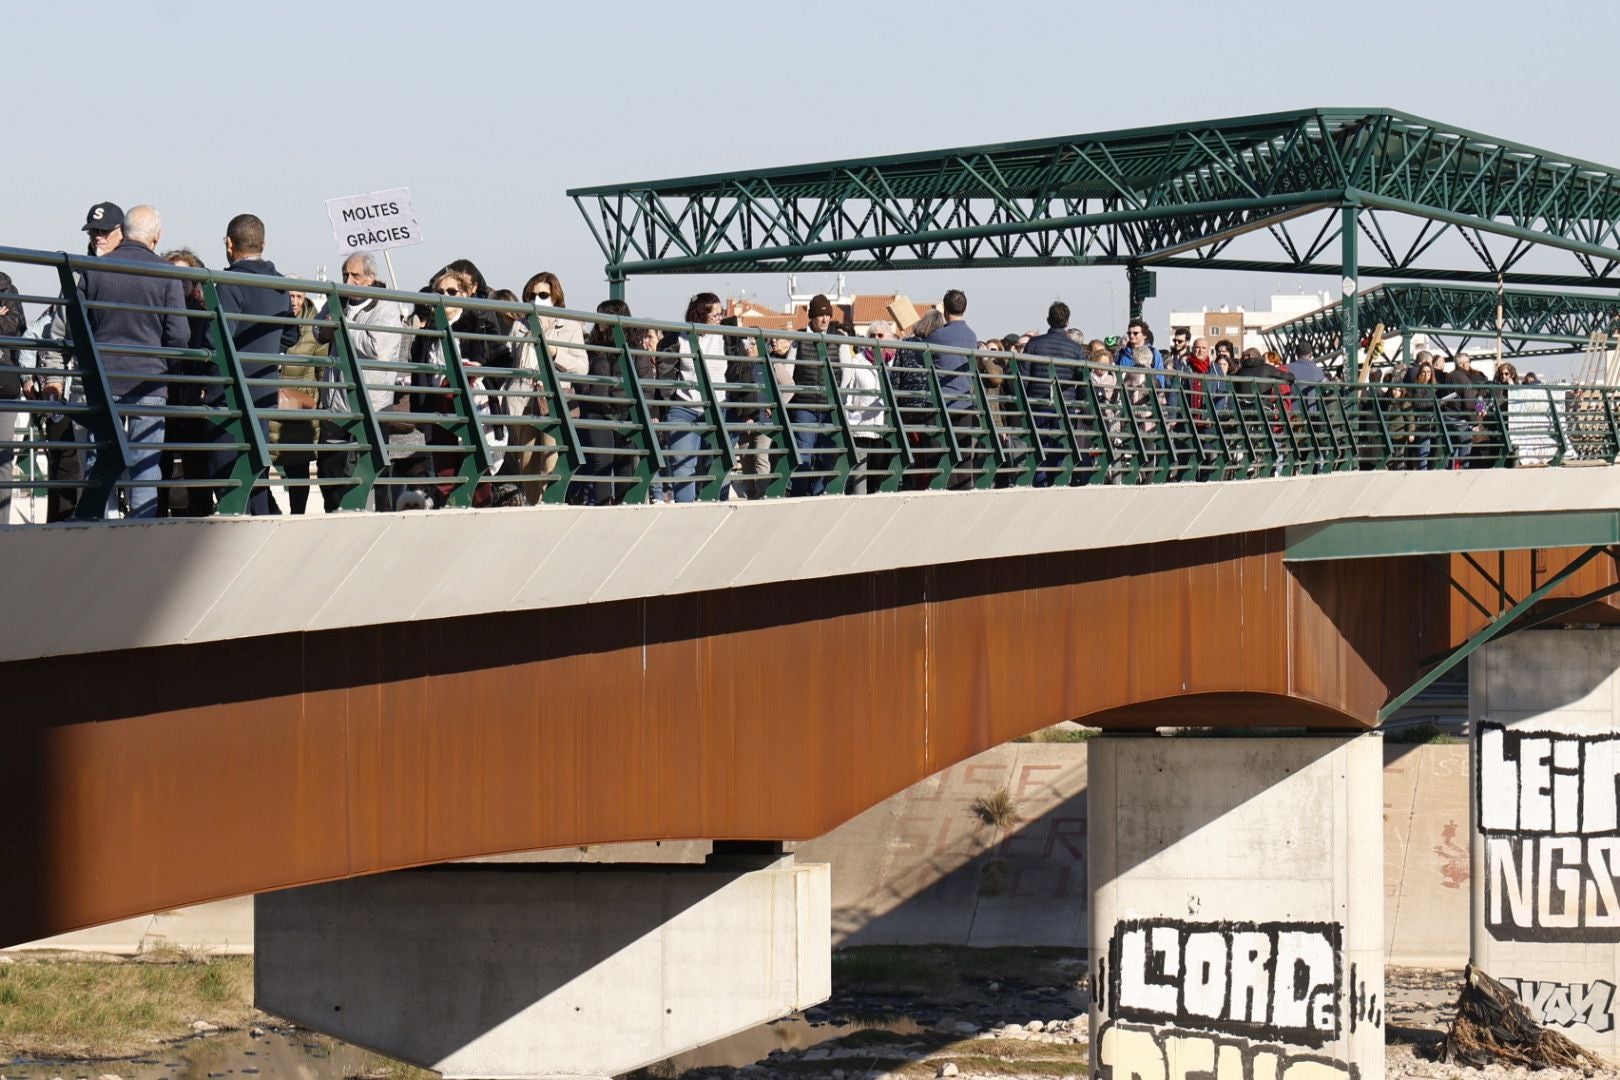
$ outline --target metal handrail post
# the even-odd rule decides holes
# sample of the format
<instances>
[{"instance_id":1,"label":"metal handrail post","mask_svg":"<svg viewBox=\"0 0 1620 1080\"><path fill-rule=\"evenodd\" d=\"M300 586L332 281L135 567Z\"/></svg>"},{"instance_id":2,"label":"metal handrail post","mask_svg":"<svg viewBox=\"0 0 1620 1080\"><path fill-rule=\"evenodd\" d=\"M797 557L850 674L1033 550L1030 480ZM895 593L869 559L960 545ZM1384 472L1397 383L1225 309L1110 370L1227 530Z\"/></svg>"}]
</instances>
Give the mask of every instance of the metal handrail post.
<instances>
[{"instance_id":1,"label":"metal handrail post","mask_svg":"<svg viewBox=\"0 0 1620 1080\"><path fill-rule=\"evenodd\" d=\"M84 416L84 425L96 440L96 462L77 499L74 516L78 520L97 520L105 518L109 504L114 502L118 480L126 471L131 460L126 430L115 408L117 397L113 392L91 329L87 308L65 255L58 274L80 386L92 411ZM64 358L63 397L69 400L73 379Z\"/></svg>"},{"instance_id":2,"label":"metal handrail post","mask_svg":"<svg viewBox=\"0 0 1620 1080\"><path fill-rule=\"evenodd\" d=\"M435 326L443 335L444 364L448 383L455 392L453 398L456 415L463 421L456 435L458 443L469 447L470 453L461 455L457 473L460 479L449 497L450 504L458 506L471 506L479 479L492 471L492 462L470 378L466 374L443 301L434 305Z\"/></svg>"},{"instance_id":3,"label":"metal handrail post","mask_svg":"<svg viewBox=\"0 0 1620 1080\"><path fill-rule=\"evenodd\" d=\"M802 465L803 457L798 445L780 383L776 376L773 361L763 329L757 331L757 349L762 367L762 375L772 402L772 411L784 445L771 463L773 478L766 491L767 497L780 497L786 494L791 484L793 473Z\"/></svg>"},{"instance_id":4,"label":"metal handrail post","mask_svg":"<svg viewBox=\"0 0 1620 1080\"><path fill-rule=\"evenodd\" d=\"M1021 356L1013 353L1010 358L1009 371L1005 377L1013 382L1018 406L1024 418L1028 441L1033 451L1028 455L1028 464L1014 476L1014 485L1020 487L1032 486L1044 456L1044 448L1028 396L1021 367Z\"/></svg>"},{"instance_id":5,"label":"metal handrail post","mask_svg":"<svg viewBox=\"0 0 1620 1080\"><path fill-rule=\"evenodd\" d=\"M893 422L889 427L894 446L887 469L879 490L883 492L891 492L899 489L906 471L914 462L903 417L894 392L887 365L884 361L881 346L878 346L873 362L888 416L893 418Z\"/></svg>"},{"instance_id":6,"label":"metal handrail post","mask_svg":"<svg viewBox=\"0 0 1620 1080\"><path fill-rule=\"evenodd\" d=\"M834 476L828 479L828 486L832 488L836 484L839 490L843 490L852 467L854 454L853 434L837 376L839 372L834 369L829 355L826 338L822 337L815 344L825 380L826 395L830 410L835 417L843 437L843 452L835 459Z\"/></svg>"},{"instance_id":7,"label":"metal handrail post","mask_svg":"<svg viewBox=\"0 0 1620 1080\"><path fill-rule=\"evenodd\" d=\"M625 493L623 501L627 503L639 503L646 499L654 476L665 470L665 459L658 437L652 413L621 323L615 322L612 329L615 344L619 351L619 357L626 394L633 403L638 417L644 452L637 464L637 480Z\"/></svg>"},{"instance_id":8,"label":"metal handrail post","mask_svg":"<svg viewBox=\"0 0 1620 1080\"><path fill-rule=\"evenodd\" d=\"M551 414L562 436L561 459L567 464L558 466L554 476L541 495L542 502L554 504L566 501L568 490L574 477L585 466L585 456L570 405L562 389L551 348L546 339L537 313L531 312L525 320L536 341L536 358L537 378L542 383Z\"/></svg>"},{"instance_id":9,"label":"metal handrail post","mask_svg":"<svg viewBox=\"0 0 1620 1080\"><path fill-rule=\"evenodd\" d=\"M227 379L223 391L228 407L235 412L236 441L246 445L248 453L236 455L230 478L234 486L219 495L215 510L224 516L246 513L256 484L268 475L271 463L267 434L251 389L247 384L236 348L228 316L220 304L216 285L212 280L204 281L202 291L206 307L212 313L210 332L214 345L215 361Z\"/></svg>"},{"instance_id":10,"label":"metal handrail post","mask_svg":"<svg viewBox=\"0 0 1620 1080\"><path fill-rule=\"evenodd\" d=\"M369 447L366 453L357 455L351 478L356 482L342 496L340 505L343 510L363 510L370 496L377 476L388 467L388 443L364 377L364 372L355 351L341 297L334 286L328 294L327 311L334 324L332 350L337 359L339 374L352 385L350 411L358 414L357 418L343 421L338 424L357 443L362 432Z\"/></svg>"},{"instance_id":11,"label":"metal handrail post","mask_svg":"<svg viewBox=\"0 0 1620 1080\"><path fill-rule=\"evenodd\" d=\"M716 442L716 453L710 460L708 467L708 479L700 490L700 498L717 499L726 486L726 479L736 468L735 450L723 406L719 400L719 393L714 386L701 351L696 325L686 333L692 357L694 374L705 407L713 419L711 431Z\"/></svg>"},{"instance_id":12,"label":"metal handrail post","mask_svg":"<svg viewBox=\"0 0 1620 1080\"><path fill-rule=\"evenodd\" d=\"M921 350L937 415L940 421L944 442L945 457L949 464L936 468L936 475L930 478L929 489L939 489L946 485L952 472L959 468L963 459L961 450L949 411L945 406L941 381L931 350L925 343Z\"/></svg>"}]
</instances>

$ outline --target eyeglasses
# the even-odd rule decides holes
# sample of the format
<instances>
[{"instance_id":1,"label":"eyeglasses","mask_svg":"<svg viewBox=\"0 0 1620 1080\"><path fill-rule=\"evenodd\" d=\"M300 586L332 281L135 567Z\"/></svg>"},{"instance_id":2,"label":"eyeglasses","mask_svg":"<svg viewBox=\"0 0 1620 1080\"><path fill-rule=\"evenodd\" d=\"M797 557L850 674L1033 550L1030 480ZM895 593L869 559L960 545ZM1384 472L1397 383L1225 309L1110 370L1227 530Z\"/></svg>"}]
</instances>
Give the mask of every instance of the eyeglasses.
<instances>
[{"instance_id":1,"label":"eyeglasses","mask_svg":"<svg viewBox=\"0 0 1620 1080\"><path fill-rule=\"evenodd\" d=\"M553 296L548 289L547 291L537 291L531 295L531 299L548 300Z\"/></svg>"},{"instance_id":2,"label":"eyeglasses","mask_svg":"<svg viewBox=\"0 0 1620 1080\"><path fill-rule=\"evenodd\" d=\"M433 290L436 294L446 296L454 296L458 297L462 295L461 291L457 288L452 286L446 288Z\"/></svg>"},{"instance_id":3,"label":"eyeglasses","mask_svg":"<svg viewBox=\"0 0 1620 1080\"><path fill-rule=\"evenodd\" d=\"M1133 328L1128 331L1128 336L1140 336L1144 333L1141 329Z\"/></svg>"}]
</instances>

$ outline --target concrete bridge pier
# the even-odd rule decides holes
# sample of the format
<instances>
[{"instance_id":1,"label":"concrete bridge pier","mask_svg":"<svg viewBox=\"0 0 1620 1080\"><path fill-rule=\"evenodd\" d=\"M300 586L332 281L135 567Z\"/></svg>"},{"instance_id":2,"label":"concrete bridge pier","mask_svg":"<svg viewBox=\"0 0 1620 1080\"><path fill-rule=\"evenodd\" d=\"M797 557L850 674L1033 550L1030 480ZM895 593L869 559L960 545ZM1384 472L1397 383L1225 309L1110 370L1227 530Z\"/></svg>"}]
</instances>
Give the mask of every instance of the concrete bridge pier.
<instances>
[{"instance_id":1,"label":"concrete bridge pier","mask_svg":"<svg viewBox=\"0 0 1620 1080\"><path fill-rule=\"evenodd\" d=\"M1278 737L1102 736L1090 741L1088 769L1093 1003L1091 1033L1093 1075L1104 1080L1158 1080L1193 1074L1227 1080L1382 1080L1384 1069L1382 740L1380 735Z\"/></svg>"},{"instance_id":2,"label":"concrete bridge pier","mask_svg":"<svg viewBox=\"0 0 1620 1080\"><path fill-rule=\"evenodd\" d=\"M555 865L524 863L457 864L383 874L259 895L255 903L256 1001L259 1007L302 1025L433 1070L451 1078L612 1077L826 1000L830 993L830 876L827 864L795 865L792 856L717 854L701 865Z\"/></svg>"},{"instance_id":3,"label":"concrete bridge pier","mask_svg":"<svg viewBox=\"0 0 1620 1080\"><path fill-rule=\"evenodd\" d=\"M1616 1029L1616 987L1620 980L1620 818L1617 806L1620 765L1620 628L1527 630L1498 639L1473 654L1470 665L1471 789L1471 960L1487 973L1511 986L1540 1022L1612 1061L1620 1062L1620 1033Z\"/></svg>"}]
</instances>

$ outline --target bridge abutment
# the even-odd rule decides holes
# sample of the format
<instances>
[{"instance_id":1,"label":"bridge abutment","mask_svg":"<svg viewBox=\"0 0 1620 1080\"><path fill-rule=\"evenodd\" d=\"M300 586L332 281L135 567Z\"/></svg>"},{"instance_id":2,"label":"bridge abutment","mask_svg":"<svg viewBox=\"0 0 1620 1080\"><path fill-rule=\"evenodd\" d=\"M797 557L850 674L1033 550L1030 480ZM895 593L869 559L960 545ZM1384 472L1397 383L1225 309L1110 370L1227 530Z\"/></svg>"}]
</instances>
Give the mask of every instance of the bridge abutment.
<instances>
[{"instance_id":1,"label":"bridge abutment","mask_svg":"<svg viewBox=\"0 0 1620 1080\"><path fill-rule=\"evenodd\" d=\"M795 865L791 857L728 852L701 866L566 866L504 863L446 866L376 875L260 895L255 901L256 1001L259 1007L315 1030L454 1077L521 1078L618 1075L823 1001L830 995L830 872L825 864Z\"/></svg>"},{"instance_id":2,"label":"bridge abutment","mask_svg":"<svg viewBox=\"0 0 1620 1080\"><path fill-rule=\"evenodd\" d=\"M1620 984L1620 838L1617 792L1620 760L1620 628L1529 630L1494 641L1473 654L1470 669L1472 864L1470 954L1475 965L1516 991L1536 1020L1610 1060L1620 1060L1620 1033L1616 1029L1616 984Z\"/></svg>"},{"instance_id":3,"label":"bridge abutment","mask_svg":"<svg viewBox=\"0 0 1620 1080\"><path fill-rule=\"evenodd\" d=\"M1103 736L1089 742L1091 940L1093 944L1091 1036L1093 1075L1108 1080L1157 1080L1186 1074L1274 1080L1381 1079L1384 1075L1382 737L1366 735L1238 738Z\"/></svg>"}]
</instances>

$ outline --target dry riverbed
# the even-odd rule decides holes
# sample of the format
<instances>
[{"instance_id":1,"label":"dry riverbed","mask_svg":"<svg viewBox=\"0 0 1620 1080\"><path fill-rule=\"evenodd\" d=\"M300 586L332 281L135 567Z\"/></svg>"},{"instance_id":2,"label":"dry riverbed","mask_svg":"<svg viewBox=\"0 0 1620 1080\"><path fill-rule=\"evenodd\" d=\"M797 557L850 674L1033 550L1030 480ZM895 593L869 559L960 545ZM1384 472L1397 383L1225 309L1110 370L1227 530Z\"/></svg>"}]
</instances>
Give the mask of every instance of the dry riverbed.
<instances>
[{"instance_id":1,"label":"dry riverbed","mask_svg":"<svg viewBox=\"0 0 1620 1080\"><path fill-rule=\"evenodd\" d=\"M843 950L834 956L834 998L822 1006L642 1070L636 1080L867 1080L938 1077L1034 1078L1084 1077L1088 1066L1085 971L1081 952L1053 949L962 949L918 947ZM0 955L0 1076L7 1080L90 1080L114 1076L127 1080L254 1080L282 1075L311 1080L419 1080L433 1075L289 1025L252 1009L252 959L159 953L131 960L67 955ZM1435 1055L1460 984L1460 973L1391 968L1388 977L1388 1074L1391 1080L1449 1078L1566 1080L1582 1074L1573 1071L1477 1070L1439 1064Z\"/></svg>"}]
</instances>

